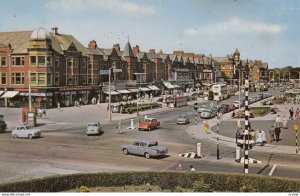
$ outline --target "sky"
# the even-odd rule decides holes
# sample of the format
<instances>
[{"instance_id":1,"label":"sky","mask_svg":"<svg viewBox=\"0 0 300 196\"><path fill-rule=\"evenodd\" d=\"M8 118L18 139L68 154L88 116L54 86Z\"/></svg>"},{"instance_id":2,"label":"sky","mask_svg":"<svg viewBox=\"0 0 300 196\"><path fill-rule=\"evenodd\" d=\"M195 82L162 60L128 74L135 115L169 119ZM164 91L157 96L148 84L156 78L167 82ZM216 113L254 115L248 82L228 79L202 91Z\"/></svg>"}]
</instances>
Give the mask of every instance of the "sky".
<instances>
[{"instance_id":1,"label":"sky","mask_svg":"<svg viewBox=\"0 0 300 196\"><path fill-rule=\"evenodd\" d=\"M174 0L1 0L0 27L1 32L33 30L41 27L51 31L51 27L57 26L60 34L71 34L83 44L87 46L90 40L96 40L99 48L112 48L113 44L119 43L122 50L129 39L131 46L139 45L140 50L145 52L152 48L158 52L161 48L164 53L172 53L176 50L182 50L186 52L201 53L207 56L224 57L233 53L236 48L240 51L242 59L262 60L269 63L269 68L291 66L300 67L300 0L295 0Z\"/></svg>"}]
</instances>

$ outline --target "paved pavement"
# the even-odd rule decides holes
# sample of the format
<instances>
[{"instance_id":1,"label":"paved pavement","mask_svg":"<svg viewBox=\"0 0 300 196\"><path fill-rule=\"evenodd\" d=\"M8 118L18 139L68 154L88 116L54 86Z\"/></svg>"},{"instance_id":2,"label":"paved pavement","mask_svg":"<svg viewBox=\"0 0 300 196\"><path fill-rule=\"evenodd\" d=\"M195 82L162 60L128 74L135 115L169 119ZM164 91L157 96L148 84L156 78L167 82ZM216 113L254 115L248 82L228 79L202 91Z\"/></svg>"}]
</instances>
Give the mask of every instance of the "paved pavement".
<instances>
[{"instance_id":1,"label":"paved pavement","mask_svg":"<svg viewBox=\"0 0 300 196\"><path fill-rule=\"evenodd\" d=\"M98 121L102 124L109 124L109 115L107 109L107 103L101 103L100 106L96 105L86 105L79 107L68 107L62 108L60 112L55 108L47 110L47 114L41 118L37 118L37 124L41 130L56 130L86 126L89 122ZM209 134L207 134L203 131L203 124L189 126L186 132L193 137L199 139L216 143L217 134L211 130ZM9 131L13 129L18 123L21 123L21 108L1 108L1 113L5 115L5 119L8 126ZM296 147L293 146L267 144L263 147L256 146L252 150L273 153L271 152L290 154L295 154ZM235 138L235 128L232 131L232 137L221 135L219 135L219 144L235 148L236 147ZM135 127L138 121L136 113L130 114L126 114L112 113L112 122L114 123L120 120L135 119ZM172 108L168 108L163 102L162 108L153 109L140 112L140 117L146 116L150 116L155 113L160 113L172 110ZM255 121L271 120L275 120L276 115L269 114L263 117L255 118ZM284 105L278 105L281 117L284 115L288 117L288 108ZM231 119L231 112L223 115L222 121L236 121L235 119ZM217 119L211 119L209 122L210 127L217 125ZM260 105L260 103L258 102L251 105ZM198 98L198 103L204 101ZM189 102L189 105L193 105L194 102ZM152 101L155 101L159 98L157 97ZM294 105L294 108L299 106ZM268 135L267 130L265 135Z\"/></svg>"}]
</instances>

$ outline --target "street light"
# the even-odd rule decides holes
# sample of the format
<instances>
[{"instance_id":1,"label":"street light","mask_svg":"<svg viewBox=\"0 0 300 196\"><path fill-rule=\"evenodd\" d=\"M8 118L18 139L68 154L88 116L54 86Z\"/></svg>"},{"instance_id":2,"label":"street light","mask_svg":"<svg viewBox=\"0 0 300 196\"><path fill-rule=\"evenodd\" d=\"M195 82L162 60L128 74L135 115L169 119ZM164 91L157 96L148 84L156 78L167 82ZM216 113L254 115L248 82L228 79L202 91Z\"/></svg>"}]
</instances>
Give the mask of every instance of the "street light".
<instances>
[{"instance_id":1,"label":"street light","mask_svg":"<svg viewBox=\"0 0 300 196\"><path fill-rule=\"evenodd\" d=\"M109 75L108 73L109 77L109 122L113 121L112 120L111 113L111 69L113 69L113 67L110 67L109 70Z\"/></svg>"}]
</instances>

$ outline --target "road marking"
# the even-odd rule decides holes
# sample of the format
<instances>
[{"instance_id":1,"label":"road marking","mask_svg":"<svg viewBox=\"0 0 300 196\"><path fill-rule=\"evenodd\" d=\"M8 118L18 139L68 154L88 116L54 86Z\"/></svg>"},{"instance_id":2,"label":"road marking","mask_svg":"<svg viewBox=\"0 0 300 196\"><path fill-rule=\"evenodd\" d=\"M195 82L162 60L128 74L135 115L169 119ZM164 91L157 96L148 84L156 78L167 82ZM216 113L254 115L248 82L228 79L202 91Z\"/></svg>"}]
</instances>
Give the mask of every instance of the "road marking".
<instances>
[{"instance_id":1,"label":"road marking","mask_svg":"<svg viewBox=\"0 0 300 196\"><path fill-rule=\"evenodd\" d=\"M277 165L278 164L274 164L269 174L269 176L272 176L273 173Z\"/></svg>"}]
</instances>

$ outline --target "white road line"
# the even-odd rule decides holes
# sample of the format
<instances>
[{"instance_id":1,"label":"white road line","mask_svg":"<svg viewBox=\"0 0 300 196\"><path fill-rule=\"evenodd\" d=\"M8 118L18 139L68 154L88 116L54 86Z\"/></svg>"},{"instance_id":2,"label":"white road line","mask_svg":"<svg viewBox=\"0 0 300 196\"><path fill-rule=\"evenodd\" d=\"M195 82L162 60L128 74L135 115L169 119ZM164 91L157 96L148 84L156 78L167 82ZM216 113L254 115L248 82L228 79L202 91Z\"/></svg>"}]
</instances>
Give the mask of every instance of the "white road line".
<instances>
[{"instance_id":1,"label":"white road line","mask_svg":"<svg viewBox=\"0 0 300 196\"><path fill-rule=\"evenodd\" d=\"M272 176L273 173L277 165L278 164L274 164L269 174L269 176Z\"/></svg>"}]
</instances>

